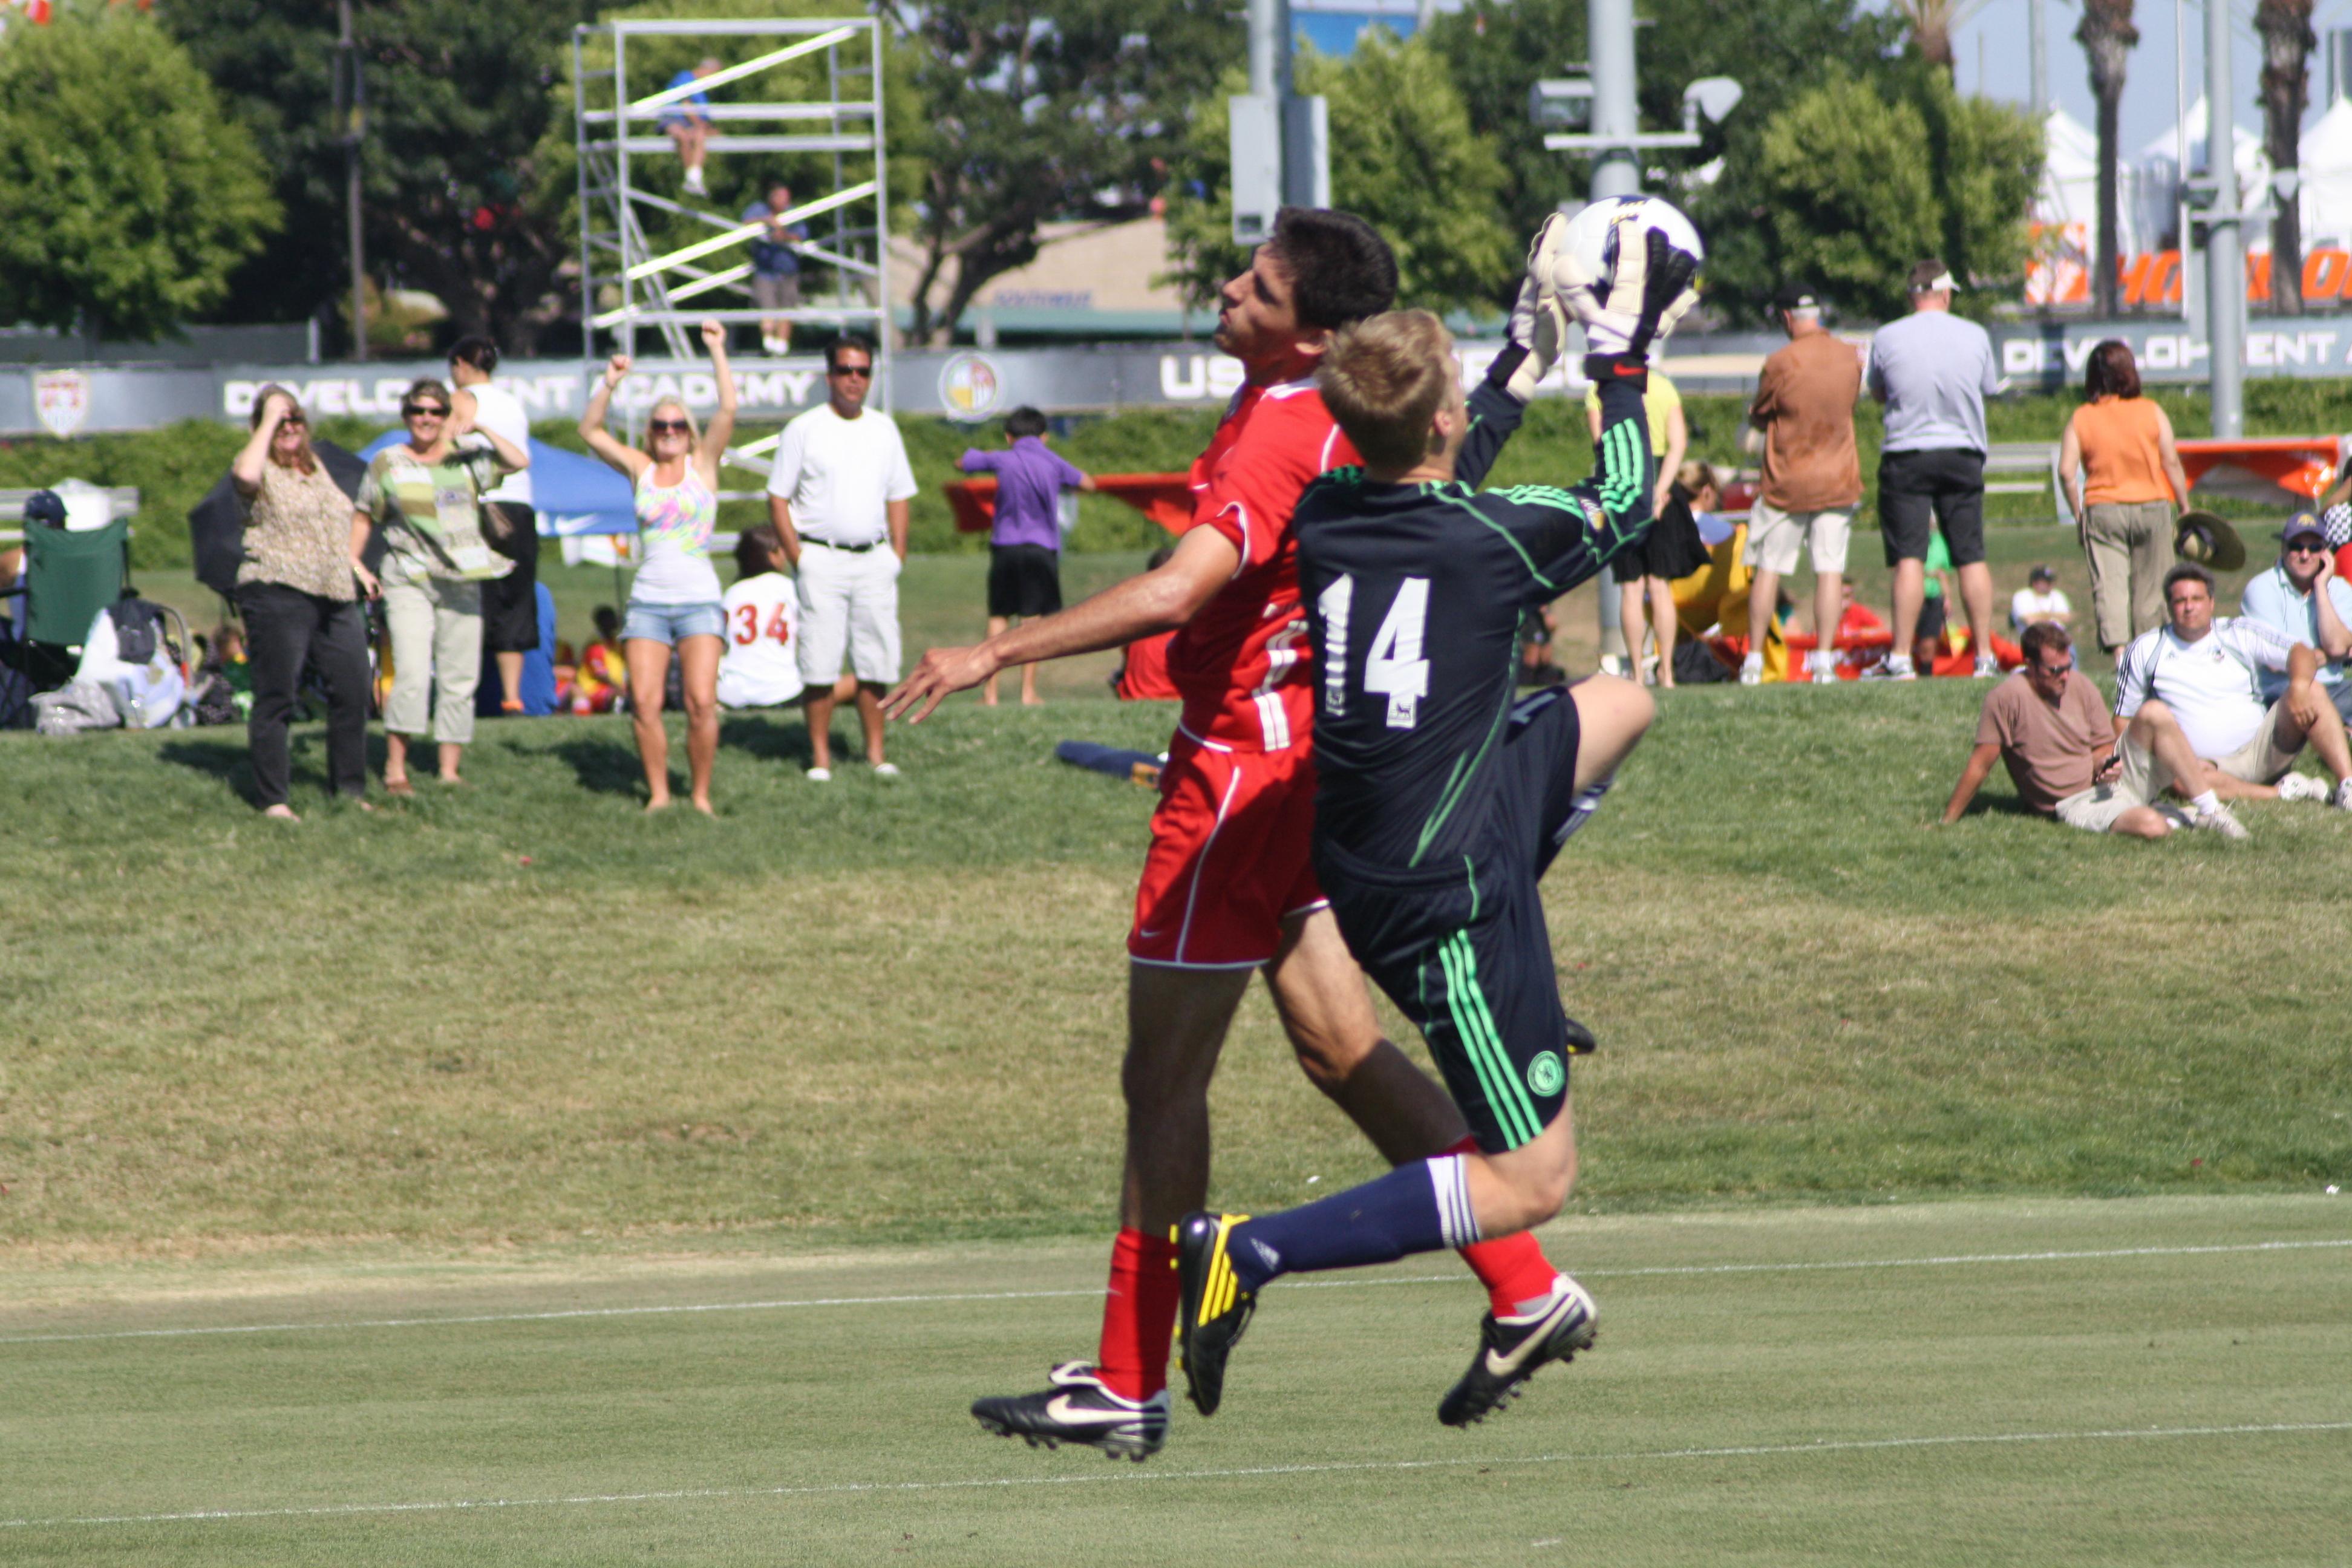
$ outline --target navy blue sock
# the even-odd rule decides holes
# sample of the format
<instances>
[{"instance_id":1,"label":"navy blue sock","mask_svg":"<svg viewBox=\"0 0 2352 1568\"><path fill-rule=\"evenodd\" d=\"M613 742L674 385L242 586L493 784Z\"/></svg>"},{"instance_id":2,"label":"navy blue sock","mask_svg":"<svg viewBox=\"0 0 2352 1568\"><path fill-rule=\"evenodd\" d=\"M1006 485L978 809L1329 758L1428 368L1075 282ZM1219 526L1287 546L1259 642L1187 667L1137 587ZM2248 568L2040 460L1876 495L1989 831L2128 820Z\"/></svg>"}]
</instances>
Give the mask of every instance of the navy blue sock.
<instances>
[{"instance_id":1,"label":"navy blue sock","mask_svg":"<svg viewBox=\"0 0 2352 1568\"><path fill-rule=\"evenodd\" d=\"M1247 1220L1233 1230L1227 1250L1242 1287L1254 1290L1283 1273L1358 1267L1391 1261L1408 1255L1456 1248L1479 1239L1467 1196L1465 1158L1452 1155L1406 1163L1372 1181L1307 1205Z\"/></svg>"}]
</instances>

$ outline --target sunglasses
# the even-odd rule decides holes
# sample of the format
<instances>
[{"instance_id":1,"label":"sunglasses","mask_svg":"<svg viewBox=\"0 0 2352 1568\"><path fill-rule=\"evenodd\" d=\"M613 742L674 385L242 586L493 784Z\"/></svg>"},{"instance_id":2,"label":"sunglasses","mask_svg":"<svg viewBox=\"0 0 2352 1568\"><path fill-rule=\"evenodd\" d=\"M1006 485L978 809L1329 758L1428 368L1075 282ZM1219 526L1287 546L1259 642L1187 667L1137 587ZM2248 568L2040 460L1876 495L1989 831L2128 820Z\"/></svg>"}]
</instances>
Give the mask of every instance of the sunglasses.
<instances>
[{"instance_id":1,"label":"sunglasses","mask_svg":"<svg viewBox=\"0 0 2352 1568\"><path fill-rule=\"evenodd\" d=\"M2325 543L2289 543L2286 548L2286 553L2296 554L2305 553L2323 554L2327 553Z\"/></svg>"},{"instance_id":2,"label":"sunglasses","mask_svg":"<svg viewBox=\"0 0 2352 1568\"><path fill-rule=\"evenodd\" d=\"M2036 663L2031 667L2034 674L2049 679L2059 679L2074 671L2076 668L2076 661L2070 658L2063 664L2053 667Z\"/></svg>"},{"instance_id":3,"label":"sunglasses","mask_svg":"<svg viewBox=\"0 0 2352 1568\"><path fill-rule=\"evenodd\" d=\"M832 370L828 373L835 376L849 377L871 378L873 373L870 365L847 364Z\"/></svg>"},{"instance_id":4,"label":"sunglasses","mask_svg":"<svg viewBox=\"0 0 2352 1568\"><path fill-rule=\"evenodd\" d=\"M688 422L682 420L656 419L649 421L648 429L656 435L688 433L691 429Z\"/></svg>"},{"instance_id":5,"label":"sunglasses","mask_svg":"<svg viewBox=\"0 0 2352 1568\"><path fill-rule=\"evenodd\" d=\"M405 405L402 411L404 416L412 418L421 416L446 417L449 411L446 405Z\"/></svg>"},{"instance_id":6,"label":"sunglasses","mask_svg":"<svg viewBox=\"0 0 2352 1568\"><path fill-rule=\"evenodd\" d=\"M279 419L278 427L282 429L299 429L307 427L307 422L304 416L298 415L289 415Z\"/></svg>"}]
</instances>

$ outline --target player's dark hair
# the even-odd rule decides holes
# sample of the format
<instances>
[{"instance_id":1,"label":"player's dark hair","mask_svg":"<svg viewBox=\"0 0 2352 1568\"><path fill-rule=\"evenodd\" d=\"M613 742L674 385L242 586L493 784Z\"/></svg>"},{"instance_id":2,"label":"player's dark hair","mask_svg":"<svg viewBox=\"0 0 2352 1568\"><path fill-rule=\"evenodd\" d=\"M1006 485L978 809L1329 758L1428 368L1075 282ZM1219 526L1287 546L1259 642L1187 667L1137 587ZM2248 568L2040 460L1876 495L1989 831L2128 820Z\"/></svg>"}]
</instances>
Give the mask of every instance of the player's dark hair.
<instances>
[{"instance_id":1,"label":"player's dark hair","mask_svg":"<svg viewBox=\"0 0 2352 1568\"><path fill-rule=\"evenodd\" d=\"M870 365L876 356L876 349L871 341L858 333L845 333L826 346L824 358L827 373L831 374L838 369L837 355L844 351L853 350L865 353Z\"/></svg>"},{"instance_id":2,"label":"player's dark hair","mask_svg":"<svg viewBox=\"0 0 2352 1568\"><path fill-rule=\"evenodd\" d=\"M1457 384L1451 336L1436 316L1424 310L1388 311L1342 330L1325 354L1316 375L1327 406L1370 468L1391 472L1411 469L1432 449L1433 418Z\"/></svg>"},{"instance_id":3,"label":"player's dark hair","mask_svg":"<svg viewBox=\"0 0 2352 1568\"><path fill-rule=\"evenodd\" d=\"M499 352L493 340L478 335L467 335L457 340L449 350L448 359L451 363L463 363L487 375L494 373L499 361Z\"/></svg>"},{"instance_id":4,"label":"player's dark hair","mask_svg":"<svg viewBox=\"0 0 2352 1568\"><path fill-rule=\"evenodd\" d=\"M1334 209L1283 206L1278 212L1269 246L1291 280L1295 312L1302 324L1336 331L1391 309L1398 289L1398 270L1392 251L1370 223L1354 214Z\"/></svg>"},{"instance_id":5,"label":"player's dark hair","mask_svg":"<svg viewBox=\"0 0 2352 1568\"><path fill-rule=\"evenodd\" d=\"M2165 576L2162 586L2164 598L2168 605L2171 589L2180 582L2193 580L2202 584L2209 595L2213 595L2215 589L2214 574L2203 565L2191 562L2182 562L2168 571Z\"/></svg>"},{"instance_id":6,"label":"player's dark hair","mask_svg":"<svg viewBox=\"0 0 2352 1568\"><path fill-rule=\"evenodd\" d=\"M2028 664L2038 667L2042 652L2053 648L2062 650L2072 648L2071 637L2064 626L2053 621L2040 621L2028 626L2021 635L2021 646Z\"/></svg>"},{"instance_id":7,"label":"player's dark hair","mask_svg":"<svg viewBox=\"0 0 2352 1568\"><path fill-rule=\"evenodd\" d=\"M772 524L764 524L740 532L734 552L739 578L748 578L777 571L782 552L781 542Z\"/></svg>"},{"instance_id":8,"label":"player's dark hair","mask_svg":"<svg viewBox=\"0 0 2352 1568\"><path fill-rule=\"evenodd\" d=\"M1004 429L1008 438L1015 440L1032 437L1042 437L1048 431L1048 423L1042 412L1033 406L1024 405L1013 410L1005 417Z\"/></svg>"},{"instance_id":9,"label":"player's dark hair","mask_svg":"<svg viewBox=\"0 0 2352 1568\"><path fill-rule=\"evenodd\" d=\"M2107 395L2126 399L2141 396L2141 382L2130 347L2120 340L2108 339L2097 344L2089 356L2085 366L2084 398L2089 402Z\"/></svg>"}]
</instances>

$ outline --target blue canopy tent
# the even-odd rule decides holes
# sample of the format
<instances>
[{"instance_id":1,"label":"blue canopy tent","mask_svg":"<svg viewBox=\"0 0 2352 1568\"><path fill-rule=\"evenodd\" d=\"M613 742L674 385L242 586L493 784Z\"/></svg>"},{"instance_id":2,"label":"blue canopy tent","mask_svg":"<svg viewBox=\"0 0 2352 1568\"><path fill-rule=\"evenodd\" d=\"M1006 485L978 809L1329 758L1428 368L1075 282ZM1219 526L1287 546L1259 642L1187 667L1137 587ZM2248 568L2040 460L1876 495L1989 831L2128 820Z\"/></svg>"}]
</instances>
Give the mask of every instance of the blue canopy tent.
<instances>
[{"instance_id":1,"label":"blue canopy tent","mask_svg":"<svg viewBox=\"0 0 2352 1568\"><path fill-rule=\"evenodd\" d=\"M542 537L627 534L637 531L633 492L629 480L599 460L556 447L533 438L529 443L530 470L539 531ZM377 453L405 439L404 432L393 431L381 436L360 451L362 458L372 459Z\"/></svg>"}]
</instances>

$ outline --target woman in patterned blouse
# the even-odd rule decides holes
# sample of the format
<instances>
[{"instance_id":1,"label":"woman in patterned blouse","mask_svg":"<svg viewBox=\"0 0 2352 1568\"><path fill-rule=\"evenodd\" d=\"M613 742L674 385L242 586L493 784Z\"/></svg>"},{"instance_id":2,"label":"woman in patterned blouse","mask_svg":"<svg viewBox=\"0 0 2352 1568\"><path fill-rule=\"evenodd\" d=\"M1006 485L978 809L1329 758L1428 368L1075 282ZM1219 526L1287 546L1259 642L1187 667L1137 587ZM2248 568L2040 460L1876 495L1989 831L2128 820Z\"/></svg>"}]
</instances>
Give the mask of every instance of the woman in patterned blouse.
<instances>
[{"instance_id":1,"label":"woman in patterned blouse","mask_svg":"<svg viewBox=\"0 0 2352 1568\"><path fill-rule=\"evenodd\" d=\"M248 737L258 804L268 816L299 821L289 800L290 768L288 727L305 663L315 664L327 690L327 778L331 794L354 799L365 809L365 749L370 675L363 613L347 552L352 503L311 450L305 414L286 388L271 384L256 401L249 440L232 464L232 482L248 510L236 596L246 628L252 689Z\"/></svg>"}]
</instances>

